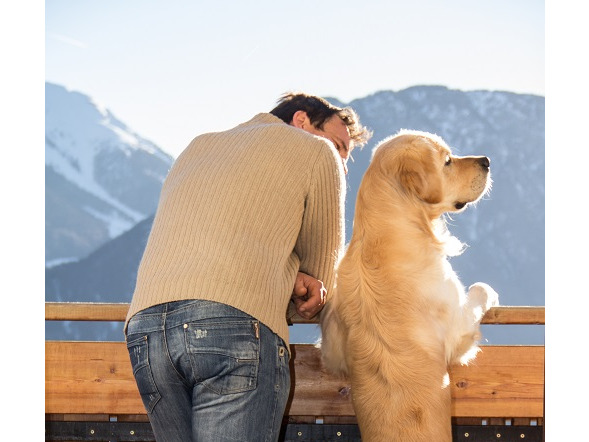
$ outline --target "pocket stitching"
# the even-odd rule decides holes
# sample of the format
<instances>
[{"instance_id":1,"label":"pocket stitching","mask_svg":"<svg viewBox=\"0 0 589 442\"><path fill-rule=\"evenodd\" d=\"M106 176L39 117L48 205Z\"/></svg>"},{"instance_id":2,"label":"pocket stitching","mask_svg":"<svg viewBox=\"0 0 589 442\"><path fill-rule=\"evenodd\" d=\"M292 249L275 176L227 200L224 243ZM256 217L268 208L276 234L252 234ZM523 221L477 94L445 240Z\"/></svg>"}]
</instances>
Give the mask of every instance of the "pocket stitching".
<instances>
[{"instance_id":1,"label":"pocket stitching","mask_svg":"<svg viewBox=\"0 0 589 442\"><path fill-rule=\"evenodd\" d=\"M146 376L145 380L153 391L152 393L144 393L139 390L139 383L136 382L138 389L142 399L147 395L149 399L147 406L144 402L145 407L148 413L152 412L155 406L161 398L161 395L158 390L154 380L153 375L149 361L149 353L148 336L146 335L128 342L127 346L129 354L134 347L144 347L145 355L140 361L137 357L137 362L136 366L132 366L135 379L138 372L143 369L147 370Z\"/></svg>"},{"instance_id":2,"label":"pocket stitching","mask_svg":"<svg viewBox=\"0 0 589 442\"><path fill-rule=\"evenodd\" d=\"M188 322L184 328L184 335L186 351L189 356L194 378L206 388L218 394L230 394L241 393L257 389L259 369L260 340L253 325L258 321L248 320L244 321L232 321L228 323L214 322L203 323L199 321ZM227 325L237 325L235 324L251 326L251 333L245 333L239 336L249 337L250 342L254 344L254 348L248 351L248 357L236 357L236 352L228 349L216 349L194 348L194 345L190 345L192 340L197 339L190 335L191 326L199 326L203 329L212 325L217 329L222 328L227 329ZM221 388L214 388L216 375L204 378L200 376L194 359L200 355L217 355L230 360L234 361L238 364L241 362L250 366L251 375L245 376L227 374L224 376L241 377L247 377L250 382L249 385L230 388L226 385Z\"/></svg>"}]
</instances>

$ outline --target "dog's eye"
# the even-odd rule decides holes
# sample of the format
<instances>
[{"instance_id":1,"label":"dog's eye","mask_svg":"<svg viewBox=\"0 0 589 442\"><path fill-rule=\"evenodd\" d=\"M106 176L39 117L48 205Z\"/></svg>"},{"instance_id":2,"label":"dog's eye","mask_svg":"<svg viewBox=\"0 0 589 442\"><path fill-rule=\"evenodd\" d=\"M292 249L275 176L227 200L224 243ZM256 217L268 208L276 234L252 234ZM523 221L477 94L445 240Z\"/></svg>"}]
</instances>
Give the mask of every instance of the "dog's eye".
<instances>
[{"instance_id":1,"label":"dog's eye","mask_svg":"<svg viewBox=\"0 0 589 442\"><path fill-rule=\"evenodd\" d=\"M446 166L450 165L452 161L450 156L448 155L447 154L445 161L445 166Z\"/></svg>"}]
</instances>

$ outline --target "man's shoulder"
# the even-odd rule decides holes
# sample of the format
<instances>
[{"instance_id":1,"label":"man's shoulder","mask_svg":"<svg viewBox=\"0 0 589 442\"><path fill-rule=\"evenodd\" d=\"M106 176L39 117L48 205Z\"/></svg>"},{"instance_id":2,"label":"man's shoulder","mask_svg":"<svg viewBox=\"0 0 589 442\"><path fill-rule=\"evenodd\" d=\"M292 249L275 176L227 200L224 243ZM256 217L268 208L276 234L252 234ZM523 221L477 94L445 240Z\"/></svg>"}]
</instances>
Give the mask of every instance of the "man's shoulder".
<instances>
[{"instance_id":1,"label":"man's shoulder","mask_svg":"<svg viewBox=\"0 0 589 442\"><path fill-rule=\"evenodd\" d=\"M228 131L252 130L259 129L284 130L289 130L294 128L289 125L279 118L269 113L259 113L249 120L245 122L240 124L234 128Z\"/></svg>"}]
</instances>

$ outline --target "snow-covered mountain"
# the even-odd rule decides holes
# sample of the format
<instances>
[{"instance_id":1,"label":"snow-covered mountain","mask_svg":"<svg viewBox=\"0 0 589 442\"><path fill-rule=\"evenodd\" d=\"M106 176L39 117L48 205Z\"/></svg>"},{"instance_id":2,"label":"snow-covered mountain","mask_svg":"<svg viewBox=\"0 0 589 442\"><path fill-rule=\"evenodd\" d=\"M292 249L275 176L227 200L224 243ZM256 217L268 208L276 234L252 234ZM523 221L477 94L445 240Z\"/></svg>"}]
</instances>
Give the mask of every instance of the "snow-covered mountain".
<instances>
[{"instance_id":1,"label":"snow-covered mountain","mask_svg":"<svg viewBox=\"0 0 589 442\"><path fill-rule=\"evenodd\" d=\"M378 142L404 128L421 130L437 133L460 155L487 155L491 160L493 187L489 196L461 214L453 216L449 225L450 231L469 246L463 254L451 260L465 286L477 281L487 282L497 289L502 305L544 305L544 97L493 91L464 92L439 86L418 86L396 92L383 91L348 103L358 112L363 123L374 131L373 140L361 150L355 149L349 167L346 215L348 240L351 233L356 193L374 147ZM130 302L136 271L152 220L150 216L132 229L99 248L82 260L48 269L46 273L46 300L78 301ZM483 334L491 344L541 344L544 338L544 326L483 326ZM46 333L67 333L71 338L92 339L93 333L105 333L104 326L98 332L86 327L84 331L69 325L67 331L55 324L49 324ZM302 335L311 336L317 332L300 331L304 326L293 328L294 342ZM121 339L120 325L113 324L111 339ZM335 99L329 98L332 102L343 105Z\"/></svg>"},{"instance_id":2,"label":"snow-covered mountain","mask_svg":"<svg viewBox=\"0 0 589 442\"><path fill-rule=\"evenodd\" d=\"M162 182L174 159L149 141L144 139L127 127L106 109L82 93L70 91L59 85L45 83L45 139L46 251L46 265L82 258L130 228L154 212Z\"/></svg>"}]
</instances>

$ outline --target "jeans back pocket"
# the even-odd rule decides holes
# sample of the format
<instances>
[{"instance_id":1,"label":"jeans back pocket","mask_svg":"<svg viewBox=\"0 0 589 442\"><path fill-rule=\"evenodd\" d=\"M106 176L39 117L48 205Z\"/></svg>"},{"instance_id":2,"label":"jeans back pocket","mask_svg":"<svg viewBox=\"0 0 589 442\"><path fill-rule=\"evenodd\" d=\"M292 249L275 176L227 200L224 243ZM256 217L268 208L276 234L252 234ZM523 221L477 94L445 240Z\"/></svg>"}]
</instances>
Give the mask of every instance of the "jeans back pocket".
<instances>
[{"instance_id":1,"label":"jeans back pocket","mask_svg":"<svg viewBox=\"0 0 589 442\"><path fill-rule=\"evenodd\" d=\"M149 362L148 343L148 336L144 335L139 337L131 337L127 342L127 347L129 354L134 375L138 388L140 394L147 412L151 412L161 397L154 382L153 376Z\"/></svg>"},{"instance_id":2,"label":"jeans back pocket","mask_svg":"<svg viewBox=\"0 0 589 442\"><path fill-rule=\"evenodd\" d=\"M233 318L223 322L195 321L184 325L186 349L189 354L195 380L218 394L229 394L250 391L257 388L260 344L259 339L259 322L254 320L237 320Z\"/></svg>"}]
</instances>

